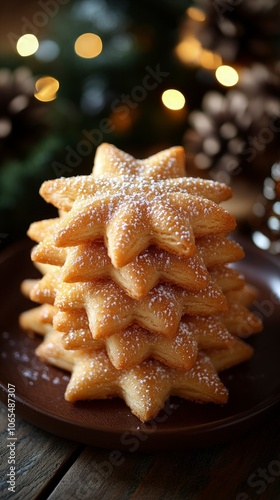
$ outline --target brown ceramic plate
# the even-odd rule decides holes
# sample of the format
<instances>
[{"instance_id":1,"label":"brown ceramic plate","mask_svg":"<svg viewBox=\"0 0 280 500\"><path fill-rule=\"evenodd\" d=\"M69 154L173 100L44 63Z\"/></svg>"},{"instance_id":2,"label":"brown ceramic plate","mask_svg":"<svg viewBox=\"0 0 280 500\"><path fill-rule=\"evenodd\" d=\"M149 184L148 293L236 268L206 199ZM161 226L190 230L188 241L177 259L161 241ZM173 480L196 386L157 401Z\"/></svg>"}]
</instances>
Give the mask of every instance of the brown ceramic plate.
<instances>
[{"instance_id":1,"label":"brown ceramic plate","mask_svg":"<svg viewBox=\"0 0 280 500\"><path fill-rule=\"evenodd\" d=\"M33 305L22 297L18 287L23 278L36 276L29 257L30 244L25 242L19 244L0 255L1 296L0 315L1 360L0 369L0 395L2 402L7 405L7 388L9 383L15 385L16 405L16 415L43 429L59 436L87 444L113 449L119 449L131 452L170 449L182 449L187 447L208 445L229 439L257 423L266 412L280 402L280 340L279 335L280 313L280 264L276 259L257 249L250 243L241 241L246 251L246 258L236 266L245 274L248 281L260 289L261 299L255 303L254 308L264 320L264 331L250 341L255 348L255 354L252 360L222 374L222 378L230 393L229 403L225 406L199 405L172 398L155 420L142 425L137 418L132 415L122 400L116 399L103 401L81 402L73 405L64 401L63 395L68 379L67 373L55 368L43 365L34 355L34 350L41 338L29 338L18 328L18 314Z\"/></svg>"}]
</instances>

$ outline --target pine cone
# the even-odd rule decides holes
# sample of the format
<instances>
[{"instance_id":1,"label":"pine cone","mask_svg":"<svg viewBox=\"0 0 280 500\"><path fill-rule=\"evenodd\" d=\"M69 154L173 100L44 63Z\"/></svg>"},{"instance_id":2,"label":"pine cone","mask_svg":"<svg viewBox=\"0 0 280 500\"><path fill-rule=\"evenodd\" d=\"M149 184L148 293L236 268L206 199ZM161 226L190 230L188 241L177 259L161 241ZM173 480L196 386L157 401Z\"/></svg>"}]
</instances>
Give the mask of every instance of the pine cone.
<instances>
[{"instance_id":1,"label":"pine cone","mask_svg":"<svg viewBox=\"0 0 280 500\"><path fill-rule=\"evenodd\" d=\"M280 254L280 162L273 164L271 169L270 176L264 180L263 191L257 198L253 208L253 216L251 220L252 230L252 239L257 246L261 248L269 251L274 254Z\"/></svg>"},{"instance_id":2,"label":"pine cone","mask_svg":"<svg viewBox=\"0 0 280 500\"><path fill-rule=\"evenodd\" d=\"M217 0L198 0L196 5L205 12L206 18L204 22L199 24L199 28L197 36L203 47L218 53L222 56L224 62L228 63L236 61L247 64L255 60L267 62L279 59L279 44L280 34L279 30L280 20L280 4L278 0L237 0L233 1Z\"/></svg>"},{"instance_id":3,"label":"pine cone","mask_svg":"<svg viewBox=\"0 0 280 500\"><path fill-rule=\"evenodd\" d=\"M207 92L202 100L201 111L194 111L190 113L189 119L190 127L185 134L184 141L187 154L193 162L195 167L200 170L211 170L211 177L230 183L233 177L244 176L255 182L263 182L265 176L269 174L271 164L278 160L279 154L280 110L280 76L277 67L274 72L270 71L262 65L259 64L241 71L239 83L232 89L223 94L217 91Z\"/></svg>"}]
</instances>

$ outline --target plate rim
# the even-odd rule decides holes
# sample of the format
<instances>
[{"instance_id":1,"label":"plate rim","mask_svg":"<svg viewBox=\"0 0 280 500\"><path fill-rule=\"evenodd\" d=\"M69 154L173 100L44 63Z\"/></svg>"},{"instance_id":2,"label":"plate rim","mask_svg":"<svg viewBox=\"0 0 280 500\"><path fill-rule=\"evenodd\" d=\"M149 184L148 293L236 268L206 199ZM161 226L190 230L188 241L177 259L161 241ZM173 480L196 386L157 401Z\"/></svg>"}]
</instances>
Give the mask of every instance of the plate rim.
<instances>
[{"instance_id":1,"label":"plate rim","mask_svg":"<svg viewBox=\"0 0 280 500\"><path fill-rule=\"evenodd\" d=\"M216 429L229 425L238 418L238 421L248 420L246 418L251 418L251 414L257 415L263 412L268 411L270 407L273 407L279 403L280 405L280 389L279 392L273 394L260 403L249 409L247 409L236 414L222 419L187 427L176 428L172 428L167 431L166 429L158 429L158 433L165 433L167 432L174 433L190 430L194 431L204 430L206 431L213 427ZM42 412L49 418L54 418L58 420L62 423L65 423L88 429L92 429L101 432L105 432L109 431L118 434L121 432L126 432L128 428L112 428L105 429L104 426L96 425L93 428L89 423L82 424L79 422L74 422L70 419L53 413L38 406L33 401L16 394L15 397L16 402L17 402L23 406L25 405L29 408L38 413ZM146 431L150 432L149 428L142 428L150 422L142 423L139 421L140 432ZM0 382L0 389L8 396L8 391L1 380ZM5 403L0 395L0 399L4 405Z\"/></svg>"}]
</instances>

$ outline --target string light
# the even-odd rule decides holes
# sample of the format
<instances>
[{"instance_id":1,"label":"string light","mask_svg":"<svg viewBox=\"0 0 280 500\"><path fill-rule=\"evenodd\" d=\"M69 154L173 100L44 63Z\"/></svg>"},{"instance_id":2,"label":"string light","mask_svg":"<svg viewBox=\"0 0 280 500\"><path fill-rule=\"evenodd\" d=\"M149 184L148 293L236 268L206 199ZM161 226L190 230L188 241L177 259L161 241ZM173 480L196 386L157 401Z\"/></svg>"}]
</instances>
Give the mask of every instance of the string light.
<instances>
[{"instance_id":1,"label":"string light","mask_svg":"<svg viewBox=\"0 0 280 500\"><path fill-rule=\"evenodd\" d=\"M185 98L183 94L179 91L175 89L169 89L165 91L164 91L162 95L162 101L165 106L169 109L174 110L179 110L183 108L185 104Z\"/></svg>"},{"instance_id":2,"label":"string light","mask_svg":"<svg viewBox=\"0 0 280 500\"><path fill-rule=\"evenodd\" d=\"M98 56L101 52L103 47L101 38L97 35L92 33L84 33L76 39L74 48L77 55L83 58L94 58Z\"/></svg>"},{"instance_id":3,"label":"string light","mask_svg":"<svg viewBox=\"0 0 280 500\"><path fill-rule=\"evenodd\" d=\"M238 82L239 78L238 72L232 67L227 65L222 65L217 68L215 75L219 83L220 83L224 86L229 87L234 86Z\"/></svg>"},{"instance_id":4,"label":"string light","mask_svg":"<svg viewBox=\"0 0 280 500\"><path fill-rule=\"evenodd\" d=\"M35 54L39 47L39 42L36 36L32 34L26 34L22 36L21 36L17 42L16 48L19 55L23 57L26 57Z\"/></svg>"},{"instance_id":5,"label":"string light","mask_svg":"<svg viewBox=\"0 0 280 500\"><path fill-rule=\"evenodd\" d=\"M33 94L37 99L43 102L49 102L57 98L57 92L59 88L59 81L53 77L49 76L45 76L40 78L36 81L35 86L37 92Z\"/></svg>"}]
</instances>

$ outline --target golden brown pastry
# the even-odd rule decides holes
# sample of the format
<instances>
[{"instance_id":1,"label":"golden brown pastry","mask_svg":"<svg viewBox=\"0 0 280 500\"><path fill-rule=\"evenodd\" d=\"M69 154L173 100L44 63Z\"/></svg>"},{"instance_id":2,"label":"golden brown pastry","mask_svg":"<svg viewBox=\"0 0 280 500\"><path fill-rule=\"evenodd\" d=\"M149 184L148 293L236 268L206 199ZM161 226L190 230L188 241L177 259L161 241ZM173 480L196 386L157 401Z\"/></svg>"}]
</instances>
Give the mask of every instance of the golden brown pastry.
<instances>
[{"instance_id":1,"label":"golden brown pastry","mask_svg":"<svg viewBox=\"0 0 280 500\"><path fill-rule=\"evenodd\" d=\"M58 218L32 223L27 234L38 244L32 249L32 260L43 276L36 280L25 280L22 285L23 294L42 305L20 314L20 325L26 332L35 332L44 337L36 352L42 361L72 372L64 397L71 403L85 399L122 398L134 414L143 422L155 417L169 396L175 395L191 401L223 404L227 402L228 393L217 373L250 359L254 350L240 339L258 332L262 326L261 320L248 309L257 297L255 289L246 283L245 277L230 265L244 256L243 249L227 235L235 228L236 220L219 204L231 197L231 189L222 183L186 177L184 152L182 147L174 147L140 161L111 145L104 143L97 148L92 175L58 179L43 183L40 192L44 199L58 208Z\"/></svg>"},{"instance_id":2,"label":"golden brown pastry","mask_svg":"<svg viewBox=\"0 0 280 500\"><path fill-rule=\"evenodd\" d=\"M81 282L92 281L109 277L125 290L130 297L140 300L160 281L170 282L182 287L190 289L198 289L205 288L209 280L209 275L207 268L238 260L243 257L244 253L240 246L222 235L213 235L200 238L196 243L198 253L193 257L187 258L169 253L155 246L150 246L128 264L119 269L114 268L110 260L105 246L100 242L93 242L89 241L81 245L65 248L57 248L53 242L53 234L49 236L32 250L31 259L37 263L44 263L62 266L62 280L66 282Z\"/></svg>"},{"instance_id":3,"label":"golden brown pastry","mask_svg":"<svg viewBox=\"0 0 280 500\"><path fill-rule=\"evenodd\" d=\"M103 143L98 146L95 156L93 171L92 173L94 177L113 177L123 175L134 175L147 177L155 179L161 179L183 177L186 175L185 164L185 153L183 147L179 146L172 147L157 153L143 160L137 159L113 145L107 143Z\"/></svg>"},{"instance_id":4,"label":"golden brown pastry","mask_svg":"<svg viewBox=\"0 0 280 500\"><path fill-rule=\"evenodd\" d=\"M72 315L72 327L69 333L65 335L62 328L56 331L61 336L60 343L67 350L96 350L105 349L108 356L114 367L118 369L128 369L140 364L145 360L149 358L157 359L166 365L181 370L186 371L192 368L196 361L198 353L201 349L206 350L225 349L230 347L235 341L234 339L216 318L208 317L194 318L186 316L180 323L176 336L171 339L152 333L136 325L130 327L103 340L93 339L89 327L85 311L75 311ZM53 326L53 318L56 311L56 307L45 304L24 312L20 316L20 326L28 332L34 332L45 335L55 330Z\"/></svg>"},{"instance_id":5,"label":"golden brown pastry","mask_svg":"<svg viewBox=\"0 0 280 500\"><path fill-rule=\"evenodd\" d=\"M168 396L175 395L195 402L223 404L227 402L228 392L219 378L209 358L201 351L193 368L185 372L170 368L155 360L147 360L129 370L117 370L110 362L104 350L96 351L85 350L67 351L61 346L59 333L53 332L52 336L47 336L42 344L37 348L36 352L40 359L54 365L68 370L72 372L65 394L65 399L70 402L86 399L106 399L114 397L119 397L123 399L134 414L143 422L153 419L163 407Z\"/></svg>"},{"instance_id":6,"label":"golden brown pastry","mask_svg":"<svg viewBox=\"0 0 280 500\"><path fill-rule=\"evenodd\" d=\"M89 176L85 178L66 179L67 185L63 187L61 183L57 180L44 184L41 191L46 199L71 211L62 218L54 238L54 243L60 247L73 246L89 240L95 241L103 239L113 266L118 268L126 265L150 245L155 244L161 248L175 254L190 257L196 253L195 238L211 234L227 233L234 229L236 223L234 217L214 202L198 196L190 195L188 191L195 192L199 191L198 185L188 187L185 179L170 179L170 184L165 180L156 182L148 179L138 177L130 178L95 179ZM216 189L214 184L207 184L204 189L208 197L220 200L222 196L220 191Z\"/></svg>"}]
</instances>

